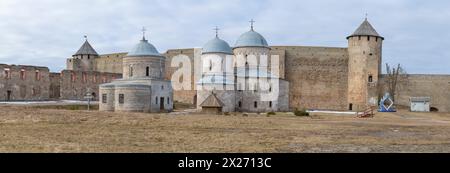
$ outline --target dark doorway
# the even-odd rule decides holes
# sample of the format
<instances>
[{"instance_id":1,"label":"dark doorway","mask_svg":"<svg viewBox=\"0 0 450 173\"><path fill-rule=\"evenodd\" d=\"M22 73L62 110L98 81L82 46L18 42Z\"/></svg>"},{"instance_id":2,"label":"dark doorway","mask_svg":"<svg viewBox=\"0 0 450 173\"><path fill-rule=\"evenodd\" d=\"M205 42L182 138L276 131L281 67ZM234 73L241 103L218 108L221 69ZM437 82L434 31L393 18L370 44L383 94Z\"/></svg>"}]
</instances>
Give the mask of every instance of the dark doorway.
<instances>
[{"instance_id":1,"label":"dark doorway","mask_svg":"<svg viewBox=\"0 0 450 173\"><path fill-rule=\"evenodd\" d=\"M352 111L353 109L353 104L351 104L353 103L349 104L349 110Z\"/></svg>"},{"instance_id":2,"label":"dark doorway","mask_svg":"<svg viewBox=\"0 0 450 173\"><path fill-rule=\"evenodd\" d=\"M11 101L12 91L8 90L7 93L7 101Z\"/></svg>"},{"instance_id":3,"label":"dark doorway","mask_svg":"<svg viewBox=\"0 0 450 173\"><path fill-rule=\"evenodd\" d=\"M194 106L197 106L197 95L195 95L193 99L193 102Z\"/></svg>"},{"instance_id":4,"label":"dark doorway","mask_svg":"<svg viewBox=\"0 0 450 173\"><path fill-rule=\"evenodd\" d=\"M165 101L164 97L161 97L160 100L160 110L165 110L164 104L165 102L163 101Z\"/></svg>"},{"instance_id":5,"label":"dark doorway","mask_svg":"<svg viewBox=\"0 0 450 173\"><path fill-rule=\"evenodd\" d=\"M430 110L432 112L439 112L439 109L435 107L431 107Z\"/></svg>"}]
</instances>

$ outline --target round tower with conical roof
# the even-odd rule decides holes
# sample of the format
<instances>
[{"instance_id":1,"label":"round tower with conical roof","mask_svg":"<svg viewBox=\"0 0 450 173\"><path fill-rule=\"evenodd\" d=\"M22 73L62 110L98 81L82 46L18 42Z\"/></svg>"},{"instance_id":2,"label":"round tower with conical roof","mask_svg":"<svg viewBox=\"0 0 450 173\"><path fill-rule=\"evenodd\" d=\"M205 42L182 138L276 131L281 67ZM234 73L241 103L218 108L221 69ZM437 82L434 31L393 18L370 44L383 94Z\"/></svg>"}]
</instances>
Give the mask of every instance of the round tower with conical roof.
<instances>
[{"instance_id":1,"label":"round tower with conical roof","mask_svg":"<svg viewBox=\"0 0 450 173\"><path fill-rule=\"evenodd\" d=\"M66 66L67 66L67 70L82 71L95 71L96 69L95 58L96 60L99 56L98 54L88 41L87 36L85 36L86 39L84 43L81 47L71 58L67 59Z\"/></svg>"},{"instance_id":2,"label":"round tower with conical roof","mask_svg":"<svg viewBox=\"0 0 450 173\"><path fill-rule=\"evenodd\" d=\"M348 79L348 98L349 110L361 111L369 106L374 106L377 104L378 96L377 90L378 86L378 82L382 71L381 67L382 59L382 45L384 38L380 36L366 18L360 26L353 34L347 37L349 46L348 47L349 58Z\"/></svg>"}]
</instances>

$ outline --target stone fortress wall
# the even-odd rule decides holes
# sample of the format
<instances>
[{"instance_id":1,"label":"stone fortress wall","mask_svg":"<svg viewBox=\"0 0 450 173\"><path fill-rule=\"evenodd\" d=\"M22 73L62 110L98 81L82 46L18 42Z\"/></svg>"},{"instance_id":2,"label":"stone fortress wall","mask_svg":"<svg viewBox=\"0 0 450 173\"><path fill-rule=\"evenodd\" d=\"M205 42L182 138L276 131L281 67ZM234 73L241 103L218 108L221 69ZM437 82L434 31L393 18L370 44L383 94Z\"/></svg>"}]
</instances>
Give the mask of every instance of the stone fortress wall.
<instances>
[{"instance_id":1,"label":"stone fortress wall","mask_svg":"<svg viewBox=\"0 0 450 173\"><path fill-rule=\"evenodd\" d=\"M348 48L319 47L303 46L271 46L269 51L265 50L264 55L278 55L280 62L279 67L280 71L279 78L289 83L289 89L282 92L288 92L283 94L289 96L289 103L279 103L292 109L347 110L360 111L368 106L374 106L381 95L378 88L383 87L384 75L382 75L382 43L385 39L379 35L366 19L361 25L348 39ZM95 100L99 99L98 91L100 85L122 77L122 72L127 70L123 68L123 60L127 53L116 53L100 55L96 52L87 40L77 53L67 60L67 69L59 73L50 73L47 67L5 65L0 63L0 100L32 100L67 99L84 100L84 96L89 92L95 96ZM172 83L178 83L177 80L190 80L191 86L182 90L174 90L173 101L197 105L197 99L196 83L201 77L201 70L196 69L201 67L202 48L188 48L186 49L171 49L162 55L166 57L165 62L153 62L153 64L166 63L162 72L165 80L172 80ZM431 97L431 106L442 111L450 111L450 75L419 75L409 75L408 82L401 87L397 101L402 105L408 106L410 97ZM189 61L192 70L188 75L175 79L171 79L175 76L180 75L179 67L171 67L175 56L185 56ZM242 49L238 47L234 53L247 56L249 49ZM39 72L39 80L32 76ZM150 71L155 74L161 74L155 71ZM268 69L270 73L272 69Z\"/></svg>"},{"instance_id":2,"label":"stone fortress wall","mask_svg":"<svg viewBox=\"0 0 450 173\"><path fill-rule=\"evenodd\" d=\"M119 79L123 76L121 75L122 74L91 71L81 71L63 70L60 74L60 99L71 100L87 100L84 98L88 92L94 96L94 100L98 100L99 96L99 85L104 83L108 83L115 79Z\"/></svg>"},{"instance_id":3,"label":"stone fortress wall","mask_svg":"<svg viewBox=\"0 0 450 173\"><path fill-rule=\"evenodd\" d=\"M114 54L108 54L100 55L99 58L95 59L95 65L96 63L95 70L96 71L110 73L114 73L121 74L123 69L122 66L122 59L128 54L126 53L116 53Z\"/></svg>"},{"instance_id":4,"label":"stone fortress wall","mask_svg":"<svg viewBox=\"0 0 450 173\"><path fill-rule=\"evenodd\" d=\"M289 106L292 110L296 108L342 110L348 110L347 100L348 74L348 53L347 48L294 46L272 46L270 55L279 55L281 60L280 67L280 76L290 82L289 93ZM66 70L60 73L50 73L47 67L25 66L19 66L0 64L0 100L7 100L8 91L11 91L10 100L31 100L70 99L83 100L88 88L91 88L92 92L96 94L96 101L99 97L98 92L98 85L121 77L118 71L122 70L122 59L127 53L101 55L96 61L98 72L77 72ZM398 104L409 107L409 97L432 97L431 106L441 111L450 112L450 75L439 75L413 74L408 77L408 83L403 85L399 93ZM171 66L171 59L180 54L188 56L192 63L192 73L194 74L194 57L201 54L201 49L172 49L163 54L167 57L166 62L165 79L170 80L177 69ZM191 80L192 86L191 90L174 91L174 100L180 102L194 104L196 99L195 81L199 77L194 75ZM37 81L33 78L37 69L41 72L41 80ZM11 79L5 79L5 69L11 69ZM25 69L26 79L21 81L20 74L21 69ZM72 81L71 73L76 74L76 80ZM86 75L87 81L83 82L83 73ZM35 95L32 90L35 85ZM384 76L382 75L380 80L382 81ZM93 82L95 76L97 82ZM103 81L103 76L107 79Z\"/></svg>"},{"instance_id":5,"label":"stone fortress wall","mask_svg":"<svg viewBox=\"0 0 450 173\"><path fill-rule=\"evenodd\" d=\"M349 62L348 48L321 47L299 46L271 46L271 55L279 55L280 59L280 77L290 82L289 93L289 106L291 109L300 108L330 110L349 110L349 106L347 102L348 74L348 60ZM432 97L432 107L436 107L441 111L450 111L450 75L423 75L418 74L409 76L409 83L402 87L398 100L400 105L409 106L409 97L419 97L423 96ZM171 59L176 56L182 54L188 56L192 63L192 74L194 74L194 53L197 52L198 58L201 53L201 50L193 49L172 49L163 54L167 57L166 62L166 79L170 80L177 68L171 67ZM199 74L192 76L192 90L174 91L174 100L180 102L194 104L196 99L195 80ZM113 56L116 54L109 54Z\"/></svg>"},{"instance_id":6,"label":"stone fortress wall","mask_svg":"<svg viewBox=\"0 0 450 173\"><path fill-rule=\"evenodd\" d=\"M0 64L0 101L27 101L48 100L50 95L49 94L50 86L49 69L46 67L31 66L17 65L12 65Z\"/></svg>"},{"instance_id":7,"label":"stone fortress wall","mask_svg":"<svg viewBox=\"0 0 450 173\"><path fill-rule=\"evenodd\" d=\"M437 109L440 112L450 112L450 75L438 75L416 74L412 74L407 76L406 82L400 85L400 89L398 90L397 99L399 105L410 107L410 97L431 97L431 101L430 106Z\"/></svg>"},{"instance_id":8,"label":"stone fortress wall","mask_svg":"<svg viewBox=\"0 0 450 173\"><path fill-rule=\"evenodd\" d=\"M296 108L300 109L304 108L313 109L324 109L347 110L347 96L348 54L346 48L311 47L301 46L275 46L271 48L274 51L284 51L285 55L285 63L285 74L286 80L290 82L289 101L290 108Z\"/></svg>"},{"instance_id":9,"label":"stone fortress wall","mask_svg":"<svg viewBox=\"0 0 450 173\"><path fill-rule=\"evenodd\" d=\"M174 90L174 101L196 105L197 97L196 87L196 83L200 78L200 74L195 70L195 66L200 68L200 64L194 64L196 63L200 63L200 61L194 61L194 57L196 57L200 58L201 53L201 49L191 48L193 49L172 49L163 54L166 58L166 66L165 79L168 80L172 80L172 77L174 74L179 68L173 67L171 66L173 58L180 55L187 56L189 59L191 63L191 74L193 74L190 79L191 81L191 88L188 90ZM185 79L180 79L180 81L184 80Z\"/></svg>"}]
</instances>

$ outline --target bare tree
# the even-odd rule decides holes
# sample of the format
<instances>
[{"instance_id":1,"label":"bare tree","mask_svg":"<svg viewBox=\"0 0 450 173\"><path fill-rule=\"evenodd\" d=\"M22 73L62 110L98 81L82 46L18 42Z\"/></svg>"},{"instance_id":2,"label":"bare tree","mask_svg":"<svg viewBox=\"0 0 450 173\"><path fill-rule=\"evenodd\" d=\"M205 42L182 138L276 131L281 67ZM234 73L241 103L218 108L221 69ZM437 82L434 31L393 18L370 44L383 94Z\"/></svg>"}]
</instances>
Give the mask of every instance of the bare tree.
<instances>
[{"instance_id":1,"label":"bare tree","mask_svg":"<svg viewBox=\"0 0 450 173\"><path fill-rule=\"evenodd\" d=\"M390 68L392 67L388 64L386 64L386 70L387 74L385 78L385 85L386 90L390 93L391 96L393 101L395 102L397 96L399 96L399 94L397 91L403 87L403 85L407 83L407 80L408 76L406 71L402 68L400 64L398 64L396 68Z\"/></svg>"}]
</instances>

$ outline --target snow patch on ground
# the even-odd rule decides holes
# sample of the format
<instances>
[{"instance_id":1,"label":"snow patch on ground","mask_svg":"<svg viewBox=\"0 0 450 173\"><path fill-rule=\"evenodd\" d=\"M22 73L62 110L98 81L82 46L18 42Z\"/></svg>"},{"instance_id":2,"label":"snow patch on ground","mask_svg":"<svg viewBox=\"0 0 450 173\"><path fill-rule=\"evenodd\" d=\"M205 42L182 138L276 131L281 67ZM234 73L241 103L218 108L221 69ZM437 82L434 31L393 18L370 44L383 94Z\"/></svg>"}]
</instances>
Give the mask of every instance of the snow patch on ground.
<instances>
[{"instance_id":1,"label":"snow patch on ground","mask_svg":"<svg viewBox=\"0 0 450 173\"><path fill-rule=\"evenodd\" d=\"M23 101L5 102L0 102L0 106L1 104L6 105L58 105L75 104L88 104L88 101L70 100L62 100L58 101ZM91 104L97 104L99 103L95 101L91 101Z\"/></svg>"},{"instance_id":2,"label":"snow patch on ground","mask_svg":"<svg viewBox=\"0 0 450 173\"><path fill-rule=\"evenodd\" d=\"M306 112L313 113L324 113L331 114L350 115L356 115L356 112L342 111L325 111L315 110L311 110Z\"/></svg>"}]
</instances>

